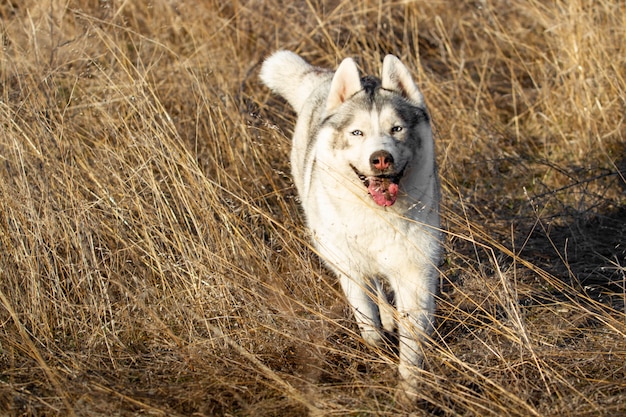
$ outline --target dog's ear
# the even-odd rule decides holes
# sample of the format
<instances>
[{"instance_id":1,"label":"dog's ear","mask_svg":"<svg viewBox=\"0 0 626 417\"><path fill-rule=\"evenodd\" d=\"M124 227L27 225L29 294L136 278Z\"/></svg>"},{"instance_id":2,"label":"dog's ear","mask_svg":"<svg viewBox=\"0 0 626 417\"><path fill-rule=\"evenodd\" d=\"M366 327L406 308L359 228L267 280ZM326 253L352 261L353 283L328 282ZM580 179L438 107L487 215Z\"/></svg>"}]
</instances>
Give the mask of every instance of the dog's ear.
<instances>
[{"instance_id":1,"label":"dog's ear","mask_svg":"<svg viewBox=\"0 0 626 417\"><path fill-rule=\"evenodd\" d=\"M423 97L417 86L413 80L409 71L398 58L392 55L388 55L384 58L382 72L382 88L384 89L393 91L398 93L420 107L424 105Z\"/></svg>"},{"instance_id":2,"label":"dog's ear","mask_svg":"<svg viewBox=\"0 0 626 417\"><path fill-rule=\"evenodd\" d=\"M332 80L326 106L326 113L329 113L343 103L362 88L358 69L354 60L350 58L346 58L341 63L337 69Z\"/></svg>"}]
</instances>

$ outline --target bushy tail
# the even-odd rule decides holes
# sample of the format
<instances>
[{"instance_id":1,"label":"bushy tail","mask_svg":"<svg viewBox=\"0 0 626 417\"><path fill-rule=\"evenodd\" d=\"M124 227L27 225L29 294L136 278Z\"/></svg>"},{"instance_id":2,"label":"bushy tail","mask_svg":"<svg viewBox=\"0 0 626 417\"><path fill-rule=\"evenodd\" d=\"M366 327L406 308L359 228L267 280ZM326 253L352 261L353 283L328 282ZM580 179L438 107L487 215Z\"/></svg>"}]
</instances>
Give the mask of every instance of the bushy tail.
<instances>
[{"instance_id":1,"label":"bushy tail","mask_svg":"<svg viewBox=\"0 0 626 417\"><path fill-rule=\"evenodd\" d=\"M304 103L313 91L320 83L320 79L326 77L331 78L332 72L312 66L299 56L291 51L280 50L276 52L266 59L263 64L260 73L260 77L264 84L274 92L280 95L286 99L296 112L300 113Z\"/></svg>"}]
</instances>

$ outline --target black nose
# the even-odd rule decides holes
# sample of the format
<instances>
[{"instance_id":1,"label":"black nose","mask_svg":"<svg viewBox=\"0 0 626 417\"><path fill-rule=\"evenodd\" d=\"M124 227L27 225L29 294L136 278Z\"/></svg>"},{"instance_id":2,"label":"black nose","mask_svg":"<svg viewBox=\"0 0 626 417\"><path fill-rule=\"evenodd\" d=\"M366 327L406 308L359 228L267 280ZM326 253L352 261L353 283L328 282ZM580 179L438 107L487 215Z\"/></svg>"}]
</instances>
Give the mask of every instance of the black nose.
<instances>
[{"instance_id":1,"label":"black nose","mask_svg":"<svg viewBox=\"0 0 626 417\"><path fill-rule=\"evenodd\" d=\"M394 161L393 157L390 153L386 151L381 150L373 153L370 157L370 164L372 169L376 170L383 171L393 166Z\"/></svg>"}]
</instances>

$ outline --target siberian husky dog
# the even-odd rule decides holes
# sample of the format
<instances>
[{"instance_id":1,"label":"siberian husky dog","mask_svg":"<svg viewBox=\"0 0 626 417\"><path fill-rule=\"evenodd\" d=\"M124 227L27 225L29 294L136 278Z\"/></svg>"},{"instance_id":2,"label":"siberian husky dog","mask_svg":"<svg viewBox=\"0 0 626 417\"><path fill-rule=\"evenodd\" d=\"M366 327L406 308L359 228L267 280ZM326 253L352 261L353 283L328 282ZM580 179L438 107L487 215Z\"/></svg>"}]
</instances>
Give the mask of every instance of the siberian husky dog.
<instances>
[{"instance_id":1,"label":"siberian husky dog","mask_svg":"<svg viewBox=\"0 0 626 417\"><path fill-rule=\"evenodd\" d=\"M278 51L264 61L260 76L265 85L288 101L298 114L291 154L292 174L316 249L337 276L352 308L363 339L373 345L384 345L388 332L398 332L401 383L410 387L417 383L415 368L422 365L422 344L432 329L441 245L439 209L440 192L429 116L422 95L405 66L393 54L384 57L381 79L370 76L361 78L353 58L344 59L335 72L312 66L292 51Z\"/></svg>"}]
</instances>

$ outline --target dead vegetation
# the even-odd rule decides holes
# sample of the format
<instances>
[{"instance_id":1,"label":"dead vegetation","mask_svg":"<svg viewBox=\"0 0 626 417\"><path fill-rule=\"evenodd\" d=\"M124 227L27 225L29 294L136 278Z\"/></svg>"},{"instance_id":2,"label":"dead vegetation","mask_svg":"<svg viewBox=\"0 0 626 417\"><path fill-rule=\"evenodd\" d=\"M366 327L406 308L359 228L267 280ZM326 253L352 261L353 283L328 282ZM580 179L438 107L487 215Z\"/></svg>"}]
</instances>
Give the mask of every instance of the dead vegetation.
<instances>
[{"instance_id":1,"label":"dead vegetation","mask_svg":"<svg viewBox=\"0 0 626 417\"><path fill-rule=\"evenodd\" d=\"M0 414L12 416L116 416L149 415L179 416L422 415L495 416L614 416L626 413L626 236L625 185L626 9L618 0L427 2L398 3L333 1L261 1L29 1L0 3L0 369ZM384 54L395 53L414 70L434 118L444 198L444 221L448 234L437 312L437 330L428 352L421 401L413 407L395 402L395 357L363 346L337 285L309 246L289 174L288 153L294 114L258 83L257 72L261 59L276 48L295 49L317 64L334 67L344 56L355 56L365 72L378 73Z\"/></svg>"}]
</instances>

